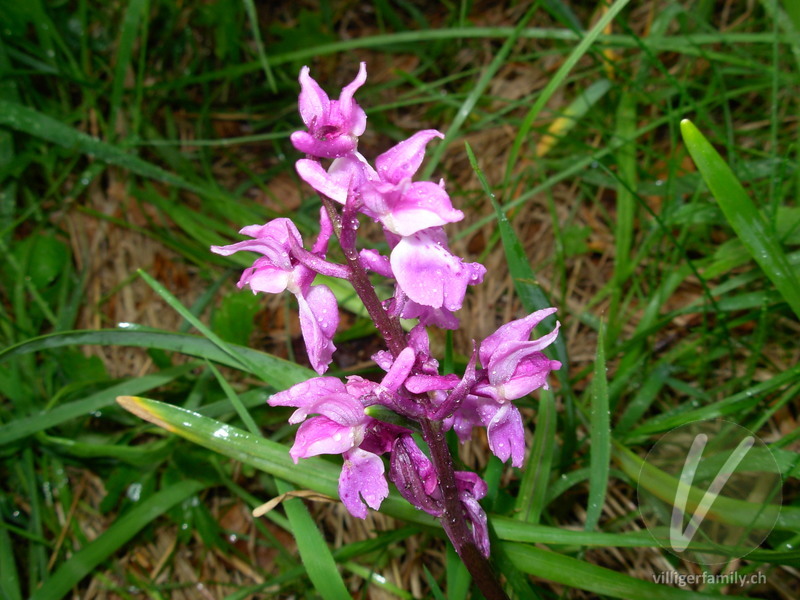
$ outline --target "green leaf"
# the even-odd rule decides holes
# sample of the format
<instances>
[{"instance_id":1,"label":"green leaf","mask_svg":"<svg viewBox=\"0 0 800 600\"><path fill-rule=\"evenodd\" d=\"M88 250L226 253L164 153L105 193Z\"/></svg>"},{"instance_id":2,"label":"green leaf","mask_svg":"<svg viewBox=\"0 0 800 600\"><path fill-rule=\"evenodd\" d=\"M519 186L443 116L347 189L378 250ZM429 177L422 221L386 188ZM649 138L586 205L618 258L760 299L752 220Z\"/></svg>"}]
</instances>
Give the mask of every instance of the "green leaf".
<instances>
[{"instance_id":1,"label":"green leaf","mask_svg":"<svg viewBox=\"0 0 800 600\"><path fill-rule=\"evenodd\" d=\"M42 586L33 593L30 600L53 600L65 597L70 591L77 584L96 567L113 555L117 550L129 541L148 524L170 509L203 489L205 484L191 480L177 483L154 494L117 519L108 529L62 564L52 576L44 582Z\"/></svg>"},{"instance_id":2,"label":"green leaf","mask_svg":"<svg viewBox=\"0 0 800 600\"><path fill-rule=\"evenodd\" d=\"M172 405L140 397L120 397L117 401L127 410L140 417L188 440L301 487L314 490L332 497L338 497L338 480L342 465L315 457L302 460L296 465L291 459L285 446L271 440L253 435L230 425ZM437 521L413 507L393 491L382 506L382 512L411 522L434 526Z\"/></svg>"},{"instance_id":3,"label":"green leaf","mask_svg":"<svg viewBox=\"0 0 800 600\"><path fill-rule=\"evenodd\" d=\"M605 335L605 326L601 323L598 338L591 392L592 399L590 427L590 437L591 445L588 505L586 515L585 530L591 530L596 527L604 504L608 484L610 464L611 448L609 400L604 341Z\"/></svg>"},{"instance_id":4,"label":"green leaf","mask_svg":"<svg viewBox=\"0 0 800 600\"><path fill-rule=\"evenodd\" d=\"M298 547L303 563L315 589L325 600L352 600L346 588L325 540L301 499L297 498L284 500L283 506L292 528L292 532ZM291 485L280 479L276 479L276 483L279 493L284 494L294 489Z\"/></svg>"},{"instance_id":5,"label":"green leaf","mask_svg":"<svg viewBox=\"0 0 800 600\"><path fill-rule=\"evenodd\" d=\"M220 197L220 192L192 183L181 177L148 162L113 145L79 131L48 115L16 103L0 100L0 124L35 137L43 139L73 151L90 155L101 161L119 166L141 176L163 182L196 193L205 197Z\"/></svg>"},{"instance_id":6,"label":"green leaf","mask_svg":"<svg viewBox=\"0 0 800 600\"><path fill-rule=\"evenodd\" d=\"M189 372L198 366L192 362L183 365L120 383L90 395L83 399L72 402L26 417L18 418L0 427L0 446L13 442L32 434L58 425L72 419L84 416L113 404L117 396L142 393L163 385Z\"/></svg>"},{"instance_id":7,"label":"green leaf","mask_svg":"<svg viewBox=\"0 0 800 600\"><path fill-rule=\"evenodd\" d=\"M505 548L506 552L519 569L531 575L575 588L585 590L597 595L619 598L646 598L650 600L685 600L717 598L724 598L728 596L689 591L645 581L564 555L531 546L513 543L506 543Z\"/></svg>"},{"instance_id":8,"label":"green leaf","mask_svg":"<svg viewBox=\"0 0 800 600\"><path fill-rule=\"evenodd\" d=\"M146 328L135 328L129 324L124 324L131 329L73 331L36 337L0 351L0 363L12 357L38 351L72 345L115 345L140 347L173 351L210 360L231 367L242 369L243 365L235 358L208 339L191 335L179 334ZM274 356L242 346L227 343L227 348L234 350L237 355L245 357L247 364L257 366L256 371L249 371L255 375L261 374L266 377L265 381L276 390L285 389L316 375L312 370Z\"/></svg>"},{"instance_id":9,"label":"green leaf","mask_svg":"<svg viewBox=\"0 0 800 600\"><path fill-rule=\"evenodd\" d=\"M711 520L734 525L769 530L773 528L781 530L800 532L800 507L775 505L771 504L761 505L720 495L708 511L707 518ZM616 445L614 455L622 470L649 492L668 503L674 501L678 488L679 480L645 461L623 446ZM705 491L692 486L689 493L688 500L690 507L699 505Z\"/></svg>"},{"instance_id":10,"label":"green leaf","mask_svg":"<svg viewBox=\"0 0 800 600\"><path fill-rule=\"evenodd\" d=\"M557 419L553 394L550 390L541 390L539 408L532 449L524 470L516 503L516 518L532 523L538 523L542 512L545 506L545 501L551 469L552 459L556 443L555 436Z\"/></svg>"},{"instance_id":11,"label":"green leaf","mask_svg":"<svg viewBox=\"0 0 800 600\"><path fill-rule=\"evenodd\" d=\"M681 132L690 154L728 221L750 254L778 290L797 316L800 317L800 283L795 270L789 262L782 248L775 230L767 221L750 198L730 168L699 130L689 120L685 119L681 122Z\"/></svg>"}]
</instances>

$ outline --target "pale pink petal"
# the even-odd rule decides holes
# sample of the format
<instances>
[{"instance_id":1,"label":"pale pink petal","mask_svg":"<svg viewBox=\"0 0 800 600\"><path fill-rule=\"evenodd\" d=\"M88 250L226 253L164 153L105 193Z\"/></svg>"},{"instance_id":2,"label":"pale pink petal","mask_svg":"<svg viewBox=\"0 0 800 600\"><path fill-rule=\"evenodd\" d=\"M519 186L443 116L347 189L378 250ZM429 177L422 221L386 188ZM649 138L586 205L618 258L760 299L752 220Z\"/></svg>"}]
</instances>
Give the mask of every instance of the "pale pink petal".
<instances>
[{"instance_id":1,"label":"pale pink petal","mask_svg":"<svg viewBox=\"0 0 800 600\"><path fill-rule=\"evenodd\" d=\"M353 81L342 89L338 102L338 106L341 113L347 124L347 129L352 135L359 136L363 133L366 127L366 113L354 102L353 97L356 91L366 82L367 74L365 62L360 62L358 73Z\"/></svg>"},{"instance_id":2,"label":"pale pink petal","mask_svg":"<svg viewBox=\"0 0 800 600\"><path fill-rule=\"evenodd\" d=\"M321 374L325 372L332 359L332 355L336 348L332 340L339 322L338 306L335 297L330 289L323 285L319 285L311 288L304 298L301 294L297 296L301 328L309 360L314 370Z\"/></svg>"},{"instance_id":3,"label":"pale pink petal","mask_svg":"<svg viewBox=\"0 0 800 600\"><path fill-rule=\"evenodd\" d=\"M550 371L559 369L562 364L558 361L550 360L541 352L527 357L518 363L515 370L510 378L501 384L496 384L502 397L506 400L515 400L529 394L535 390L541 388L547 389L547 381Z\"/></svg>"},{"instance_id":4,"label":"pale pink petal","mask_svg":"<svg viewBox=\"0 0 800 600\"><path fill-rule=\"evenodd\" d=\"M458 276L460 269L460 260L448 252L441 241L442 234L437 235L424 231L411 236L402 238L390 255L390 263L398 283L409 298L417 303L435 308L442 307L445 297L445 287L447 280Z\"/></svg>"},{"instance_id":5,"label":"pale pink petal","mask_svg":"<svg viewBox=\"0 0 800 600\"><path fill-rule=\"evenodd\" d=\"M328 96L310 75L309 67L305 66L301 69L299 80L301 87L301 92L299 96L298 106L301 117L305 125L310 128L328 118L330 102Z\"/></svg>"},{"instance_id":6,"label":"pale pink petal","mask_svg":"<svg viewBox=\"0 0 800 600\"><path fill-rule=\"evenodd\" d=\"M271 406L280 406L303 407L309 406L317 401L318 398L331 395L346 393L345 384L335 377L317 377L297 384L288 389L272 395L266 402Z\"/></svg>"},{"instance_id":7,"label":"pale pink petal","mask_svg":"<svg viewBox=\"0 0 800 600\"><path fill-rule=\"evenodd\" d=\"M299 458L306 458L322 454L340 454L352 448L356 442L356 432L354 428L341 425L323 416L316 416L303 422L296 433L295 442L289 453L296 464Z\"/></svg>"},{"instance_id":8,"label":"pale pink petal","mask_svg":"<svg viewBox=\"0 0 800 600\"><path fill-rule=\"evenodd\" d=\"M535 312L524 318L512 321L500 327L496 331L481 342L479 352L479 357L482 365L486 367L497 348L502 342L519 341L528 341L533 330L543 319L556 312L557 308L547 308Z\"/></svg>"},{"instance_id":9,"label":"pale pink petal","mask_svg":"<svg viewBox=\"0 0 800 600\"><path fill-rule=\"evenodd\" d=\"M487 435L490 449L500 460L504 462L511 458L513 467L521 467L523 464L525 449L524 431L521 416L517 408L512 403L506 403L496 412L487 427Z\"/></svg>"},{"instance_id":10,"label":"pale pink petal","mask_svg":"<svg viewBox=\"0 0 800 600\"><path fill-rule=\"evenodd\" d=\"M444 138L443 134L435 130L423 130L413 135L377 157L375 163L381 180L397 184L403 179L412 177L417 171L423 160L427 143L434 138Z\"/></svg>"},{"instance_id":11,"label":"pale pink petal","mask_svg":"<svg viewBox=\"0 0 800 600\"><path fill-rule=\"evenodd\" d=\"M384 387L394 392L398 390L404 383L414 365L416 357L414 350L409 347L405 347L401 352L397 358L393 362L391 367L381 382Z\"/></svg>"},{"instance_id":12,"label":"pale pink petal","mask_svg":"<svg viewBox=\"0 0 800 600\"><path fill-rule=\"evenodd\" d=\"M311 186L314 190L335 201L344 204L346 200L348 191L347 185L342 185L342 182L337 180L330 176L326 170L316 161L308 159L300 159L295 164L296 170L301 179Z\"/></svg>"},{"instance_id":13,"label":"pale pink petal","mask_svg":"<svg viewBox=\"0 0 800 600\"><path fill-rule=\"evenodd\" d=\"M355 448L344 454L344 462L339 481L339 495L345 506L352 515L364 519L367 515L365 503L375 510L379 509L382 502L389 494L388 484L384 475L385 468L382 460L377 455Z\"/></svg>"},{"instance_id":14,"label":"pale pink petal","mask_svg":"<svg viewBox=\"0 0 800 600\"><path fill-rule=\"evenodd\" d=\"M367 418L364 412L363 406L359 400L351 395L349 392L319 396L313 401L304 406L298 408L288 420L292 424L301 422L310 414L317 413L343 426L355 427L364 424Z\"/></svg>"},{"instance_id":15,"label":"pale pink petal","mask_svg":"<svg viewBox=\"0 0 800 600\"><path fill-rule=\"evenodd\" d=\"M427 228L440 226L462 220L464 216L462 212L453 208L449 196L446 191L436 184L431 182L416 182L405 187L397 200L391 206L390 230L402 236L408 236Z\"/></svg>"},{"instance_id":16,"label":"pale pink petal","mask_svg":"<svg viewBox=\"0 0 800 600\"><path fill-rule=\"evenodd\" d=\"M244 270L242 275L237 285L240 289L248 285L254 292L275 293L279 293L287 289L291 276L291 272L274 266L266 259L260 258L255 261L254 266Z\"/></svg>"}]
</instances>

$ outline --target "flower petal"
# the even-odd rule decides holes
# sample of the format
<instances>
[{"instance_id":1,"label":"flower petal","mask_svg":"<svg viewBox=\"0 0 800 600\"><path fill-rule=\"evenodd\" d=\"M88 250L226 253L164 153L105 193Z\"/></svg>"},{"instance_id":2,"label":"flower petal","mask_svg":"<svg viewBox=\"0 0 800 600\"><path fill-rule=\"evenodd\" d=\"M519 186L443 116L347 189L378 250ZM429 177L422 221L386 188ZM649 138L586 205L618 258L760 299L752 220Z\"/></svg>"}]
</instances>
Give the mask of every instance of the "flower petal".
<instances>
[{"instance_id":1,"label":"flower petal","mask_svg":"<svg viewBox=\"0 0 800 600\"><path fill-rule=\"evenodd\" d=\"M366 127L366 114L357 104L353 99L355 92L365 83L367 76L366 63L361 61L358 73L352 82L343 88L340 95L338 103L338 107L344 120L347 124L347 129L349 133L355 136L360 136L364 131Z\"/></svg>"},{"instance_id":2,"label":"flower petal","mask_svg":"<svg viewBox=\"0 0 800 600\"><path fill-rule=\"evenodd\" d=\"M437 137L444 138L443 134L435 130L424 130L418 132L377 157L375 163L381 180L397 184L403 179L412 177L417 171L423 160L426 146L429 141Z\"/></svg>"},{"instance_id":3,"label":"flower petal","mask_svg":"<svg viewBox=\"0 0 800 600\"><path fill-rule=\"evenodd\" d=\"M390 218L385 218L381 221L392 231L402 236L411 235L421 230L444 225L462 220L464 216L462 212L453 208L449 195L443 188L432 182L417 182L406 186L392 204L390 208Z\"/></svg>"},{"instance_id":4,"label":"flower petal","mask_svg":"<svg viewBox=\"0 0 800 600\"><path fill-rule=\"evenodd\" d=\"M512 321L500 327L496 331L481 342L479 352L479 356L482 366L486 368L499 345L505 342L518 341L528 341L533 330L543 319L556 312L557 308L547 308L535 312L524 318Z\"/></svg>"},{"instance_id":5,"label":"flower petal","mask_svg":"<svg viewBox=\"0 0 800 600\"><path fill-rule=\"evenodd\" d=\"M301 86L301 90L298 101L298 106L301 117L305 125L310 128L319 123L327 119L330 105L329 98L319 85L310 75L310 71L309 67L303 66L300 72L299 81Z\"/></svg>"},{"instance_id":6,"label":"flower petal","mask_svg":"<svg viewBox=\"0 0 800 600\"><path fill-rule=\"evenodd\" d=\"M296 464L299 458L306 458L322 454L340 454L354 447L356 443L356 429L341 425L323 416L317 416L303 422L296 433L295 442L290 451L290 455Z\"/></svg>"},{"instance_id":7,"label":"flower petal","mask_svg":"<svg viewBox=\"0 0 800 600\"><path fill-rule=\"evenodd\" d=\"M481 282L486 268L478 263L463 263L461 259L450 253L446 245L446 236L440 228L431 228L400 239L390 255L390 263L398 283L405 294L416 303L434 308L444 308L450 311L458 310L461 306L467 285Z\"/></svg>"},{"instance_id":8,"label":"flower petal","mask_svg":"<svg viewBox=\"0 0 800 600\"><path fill-rule=\"evenodd\" d=\"M311 288L305 296L299 294L297 296L301 328L309 360L315 371L320 374L325 372L332 359L332 355L336 348L332 341L339 321L338 307L336 299L330 289L323 285L319 285Z\"/></svg>"},{"instance_id":9,"label":"flower petal","mask_svg":"<svg viewBox=\"0 0 800 600\"><path fill-rule=\"evenodd\" d=\"M487 429L488 440L491 451L503 462L507 461L510 456L512 460L512 467L522 467L524 459L525 448L524 431L521 416L518 409L512 403L504 403L488 424Z\"/></svg>"},{"instance_id":10,"label":"flower petal","mask_svg":"<svg viewBox=\"0 0 800 600\"><path fill-rule=\"evenodd\" d=\"M384 475L385 469L383 461L376 455L357 448L344 453L344 463L339 480L339 495L344 505L352 515L362 519L366 518L367 512L364 502L374 510L378 510L382 502L389 494L388 484Z\"/></svg>"},{"instance_id":11,"label":"flower petal","mask_svg":"<svg viewBox=\"0 0 800 600\"><path fill-rule=\"evenodd\" d=\"M266 402L271 406L280 406L303 407L309 406L313 404L321 397L337 394L346 393L345 384L337 378L333 377L317 377L297 384L288 389L271 396Z\"/></svg>"}]
</instances>

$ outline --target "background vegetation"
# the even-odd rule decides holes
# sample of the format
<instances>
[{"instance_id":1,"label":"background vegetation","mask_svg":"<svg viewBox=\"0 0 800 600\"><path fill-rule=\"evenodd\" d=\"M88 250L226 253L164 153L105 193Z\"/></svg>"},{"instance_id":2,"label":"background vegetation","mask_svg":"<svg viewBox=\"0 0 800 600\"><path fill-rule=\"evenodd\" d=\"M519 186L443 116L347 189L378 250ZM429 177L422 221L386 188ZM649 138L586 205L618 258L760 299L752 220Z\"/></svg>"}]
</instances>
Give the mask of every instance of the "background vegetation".
<instances>
[{"instance_id":1,"label":"background vegetation","mask_svg":"<svg viewBox=\"0 0 800 600\"><path fill-rule=\"evenodd\" d=\"M566 362L550 393L522 401L532 449L526 469L516 470L489 459L484 438L460 448L461 460L489 480L495 565L518 598L592 597L689 598L694 593L792 599L800 596L798 494L798 325L793 288L800 259L798 128L800 88L800 13L797 2L702 0L484 2L298 2L125 0L112 2L27 0L0 3L0 338L0 597L43 598L471 597L468 577L433 525L394 496L363 523L317 494L289 501L258 519L250 510L291 487L335 494L336 463L320 459L292 467L284 448L241 435L234 461L145 423L114 404L118 395L144 395L244 429L253 424L271 441L287 445L294 436L283 411L266 408L266 395L305 377L306 371L276 358L305 363L294 306L288 298L251 296L234 288L241 264L209 254L208 245L229 242L241 226L291 215L306 236L313 235L319 200L295 176L289 133L299 127L297 73L304 64L332 95L367 61L370 80L357 96L370 121L360 149L371 157L420 128L438 128L448 136L429 153L425 173L445 177L455 205L468 215L454 230L455 249L490 268L485 283L470 294L457 335L434 340L444 363L458 370L469 343L538 305L556 304L563 327L558 356ZM732 555L722 570L766 574L766 583L740 586L700 585L698 593L652 582L656 572L702 572L665 551L644 531L637 507L638 463L660 434L686 422L723 416L758 433L778 457L783 481L783 518L758 551L742 560ZM707 189L681 138L679 121L689 117L728 161L753 203L734 205L738 226ZM335 374L368 373L370 354L380 347L372 329L343 287L336 290L344 307ZM219 424L197 419L182 434L211 445ZM496 211L469 161L466 141L501 208ZM772 244L754 259L750 251L761 239Z\"/></svg>"}]
</instances>

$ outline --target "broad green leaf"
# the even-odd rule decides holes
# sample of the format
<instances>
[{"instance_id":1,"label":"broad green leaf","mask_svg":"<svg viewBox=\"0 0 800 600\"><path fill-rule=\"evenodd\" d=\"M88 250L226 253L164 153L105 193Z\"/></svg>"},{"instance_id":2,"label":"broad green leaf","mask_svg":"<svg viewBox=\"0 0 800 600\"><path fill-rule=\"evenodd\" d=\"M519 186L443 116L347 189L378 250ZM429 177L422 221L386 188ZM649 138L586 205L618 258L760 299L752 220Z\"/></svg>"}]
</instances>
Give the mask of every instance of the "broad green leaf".
<instances>
[{"instance_id":1,"label":"broad green leaf","mask_svg":"<svg viewBox=\"0 0 800 600\"><path fill-rule=\"evenodd\" d=\"M188 440L263 471L300 487L317 491L332 497L338 497L338 480L342 465L317 457L303 459L296 466L289 456L287 447L271 440L250 434L240 429L169 404L144 398L122 397L117 400L125 409L140 417ZM381 511L410 522L436 526L435 520L410 505L394 491L384 502Z\"/></svg>"},{"instance_id":2,"label":"broad green leaf","mask_svg":"<svg viewBox=\"0 0 800 600\"><path fill-rule=\"evenodd\" d=\"M221 422L175 406L143 398L124 397L117 400L126 410L169 431L216 452L257 468L304 489L308 489L333 497L338 496L338 481L341 465L318 457L303 459L296 466L289 456L286 446L249 433ZM575 546L655 547L661 545L647 532L632 532L617 534L578 531L526 523L507 517L490 515L491 524L500 539L523 542ZM382 513L407 521L441 530L438 523L431 517L412 507L393 490L380 508ZM757 551L750 556L773 562L800 561L800 552L782 553ZM714 551L709 546L691 543L690 550Z\"/></svg>"},{"instance_id":3,"label":"broad green leaf","mask_svg":"<svg viewBox=\"0 0 800 600\"><path fill-rule=\"evenodd\" d=\"M685 119L681 122L681 132L690 154L728 221L753 258L776 287L797 316L800 317L800 282L796 271L789 262L782 248L774 227L769 223L750 198L730 168L699 130L689 120Z\"/></svg>"}]
</instances>

